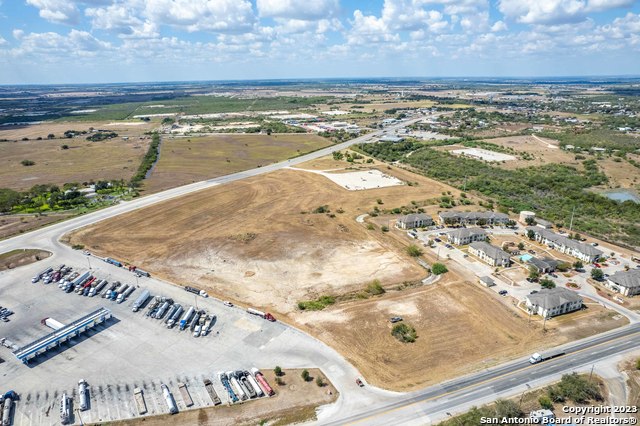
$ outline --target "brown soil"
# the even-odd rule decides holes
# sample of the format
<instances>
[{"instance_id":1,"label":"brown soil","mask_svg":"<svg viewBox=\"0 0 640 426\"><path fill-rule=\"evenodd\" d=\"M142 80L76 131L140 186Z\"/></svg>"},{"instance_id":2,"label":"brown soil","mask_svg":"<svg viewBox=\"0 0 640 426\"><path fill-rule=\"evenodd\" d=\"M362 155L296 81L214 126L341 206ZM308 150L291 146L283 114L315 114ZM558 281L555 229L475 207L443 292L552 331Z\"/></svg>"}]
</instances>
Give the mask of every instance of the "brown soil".
<instances>
[{"instance_id":1,"label":"brown soil","mask_svg":"<svg viewBox=\"0 0 640 426\"><path fill-rule=\"evenodd\" d=\"M0 239L6 238L44 226L53 223L69 218L72 214L48 214L46 215L8 215L0 216Z\"/></svg>"},{"instance_id":2,"label":"brown soil","mask_svg":"<svg viewBox=\"0 0 640 426\"><path fill-rule=\"evenodd\" d=\"M149 178L144 183L145 192L154 192L206 179L229 174L262 166L331 145L330 141L317 135L307 134L275 134L271 135L255 134L218 134L220 135L175 137L163 136L160 158Z\"/></svg>"},{"instance_id":3,"label":"brown soil","mask_svg":"<svg viewBox=\"0 0 640 426\"><path fill-rule=\"evenodd\" d=\"M49 257L52 253L47 251L34 249L18 249L6 253L0 254L0 271L8 269L14 269L14 268L27 265Z\"/></svg>"},{"instance_id":4,"label":"brown soil","mask_svg":"<svg viewBox=\"0 0 640 426\"><path fill-rule=\"evenodd\" d=\"M418 186L400 186L362 191L348 191L322 176L302 171L285 170L217 187L111 219L75 232L70 243L83 243L89 250L138 265L170 281L188 285L195 283L216 295L284 313L295 310L298 301L327 293L339 293L359 288L374 279L380 279L384 285L417 280L425 277L425 272L379 230L369 231L362 225L355 222L355 217L372 209L379 197L389 206L398 206L436 195L451 188L398 169L383 171L404 180L420 181ZM321 205L328 205L332 215L309 213Z\"/></svg>"},{"instance_id":5,"label":"brown soil","mask_svg":"<svg viewBox=\"0 0 640 426\"><path fill-rule=\"evenodd\" d=\"M195 409L181 412L173 416L168 414L107 423L111 425L143 426L164 426L168 424L196 425L205 426L250 425L261 424L266 421L273 425L281 425L297 423L315 419L315 410L318 406L331 403L337 399L338 394L335 388L326 378L319 369L309 369L312 381L304 382L301 377L301 370L283 370L285 374L283 378L284 385L275 385L275 377L272 371L263 371L268 382L274 385L276 393L273 397L256 400L230 406L223 406ZM326 385L321 388L316 385L315 380L318 376L322 377Z\"/></svg>"}]
</instances>

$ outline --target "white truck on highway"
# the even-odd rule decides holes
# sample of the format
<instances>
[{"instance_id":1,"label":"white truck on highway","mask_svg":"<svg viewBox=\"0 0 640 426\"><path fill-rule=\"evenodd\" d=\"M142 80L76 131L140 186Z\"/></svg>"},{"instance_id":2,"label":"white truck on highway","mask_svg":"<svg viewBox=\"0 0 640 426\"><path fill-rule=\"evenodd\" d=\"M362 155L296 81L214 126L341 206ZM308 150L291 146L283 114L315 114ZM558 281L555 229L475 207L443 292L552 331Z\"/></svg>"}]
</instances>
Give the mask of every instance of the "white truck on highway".
<instances>
[{"instance_id":1,"label":"white truck on highway","mask_svg":"<svg viewBox=\"0 0 640 426\"><path fill-rule=\"evenodd\" d=\"M549 360L555 358L565 355L565 352L556 352L546 355L542 355L539 353L533 353L529 359L529 363L534 364L535 364Z\"/></svg>"}]
</instances>

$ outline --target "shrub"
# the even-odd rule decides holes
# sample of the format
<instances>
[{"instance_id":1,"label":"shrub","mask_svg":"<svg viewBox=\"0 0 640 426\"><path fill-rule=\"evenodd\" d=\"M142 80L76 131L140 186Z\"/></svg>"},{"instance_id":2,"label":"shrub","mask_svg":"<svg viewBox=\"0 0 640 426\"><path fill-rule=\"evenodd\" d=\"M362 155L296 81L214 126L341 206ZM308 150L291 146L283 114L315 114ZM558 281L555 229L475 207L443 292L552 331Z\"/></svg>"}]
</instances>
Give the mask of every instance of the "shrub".
<instances>
[{"instance_id":1,"label":"shrub","mask_svg":"<svg viewBox=\"0 0 640 426\"><path fill-rule=\"evenodd\" d=\"M323 387L325 386L325 382L324 381L321 377L317 377L315 382L318 387Z\"/></svg>"},{"instance_id":2,"label":"shrub","mask_svg":"<svg viewBox=\"0 0 640 426\"><path fill-rule=\"evenodd\" d=\"M388 232L389 230L388 226L384 225L381 226L381 231L384 232Z\"/></svg>"},{"instance_id":3,"label":"shrub","mask_svg":"<svg viewBox=\"0 0 640 426\"><path fill-rule=\"evenodd\" d=\"M574 372L574 373L563 375L560 382L554 387L560 396L565 399L568 399L580 404L586 403L592 400L602 400L602 396L598 388L597 384L593 383Z\"/></svg>"},{"instance_id":4,"label":"shrub","mask_svg":"<svg viewBox=\"0 0 640 426\"><path fill-rule=\"evenodd\" d=\"M85 246L82 244L74 244L73 246L72 244L72 249L76 250L80 250L84 249Z\"/></svg>"},{"instance_id":5,"label":"shrub","mask_svg":"<svg viewBox=\"0 0 640 426\"><path fill-rule=\"evenodd\" d=\"M538 399L539 405L540 403L541 408L546 409L552 409L553 405L552 401L551 400L548 395L543 395Z\"/></svg>"},{"instance_id":6,"label":"shrub","mask_svg":"<svg viewBox=\"0 0 640 426\"><path fill-rule=\"evenodd\" d=\"M423 251L417 246L413 244L407 246L405 250L406 250L407 254L412 257L418 257L422 255L423 253Z\"/></svg>"},{"instance_id":7,"label":"shrub","mask_svg":"<svg viewBox=\"0 0 640 426\"><path fill-rule=\"evenodd\" d=\"M330 211L328 205L322 205L324 206L320 206L313 210L312 213L316 214L329 213Z\"/></svg>"},{"instance_id":8,"label":"shrub","mask_svg":"<svg viewBox=\"0 0 640 426\"><path fill-rule=\"evenodd\" d=\"M35 165L35 163L34 161L25 159L26 160L22 160L21 163L24 166L30 166Z\"/></svg>"},{"instance_id":9,"label":"shrub","mask_svg":"<svg viewBox=\"0 0 640 426\"><path fill-rule=\"evenodd\" d=\"M308 370L306 369L304 369L301 374L302 379L306 382L308 382L310 379L310 374Z\"/></svg>"},{"instance_id":10,"label":"shrub","mask_svg":"<svg viewBox=\"0 0 640 426\"><path fill-rule=\"evenodd\" d=\"M324 295L315 300L303 301L298 301L298 308L301 310L310 310L312 311L321 310L335 303L335 297L328 295Z\"/></svg>"},{"instance_id":11,"label":"shrub","mask_svg":"<svg viewBox=\"0 0 640 426\"><path fill-rule=\"evenodd\" d=\"M413 343L417 339L417 335L416 331L413 327L406 323L401 323L395 325L392 330L391 334L397 339L402 342L407 343Z\"/></svg>"},{"instance_id":12,"label":"shrub","mask_svg":"<svg viewBox=\"0 0 640 426\"><path fill-rule=\"evenodd\" d=\"M275 373L276 377L280 377L284 375L283 374L281 367L277 366L274 369L274 375Z\"/></svg>"},{"instance_id":13,"label":"shrub","mask_svg":"<svg viewBox=\"0 0 640 426\"><path fill-rule=\"evenodd\" d=\"M600 281L604 278L604 274L601 268L593 268L591 271L591 277L595 280Z\"/></svg>"},{"instance_id":14,"label":"shrub","mask_svg":"<svg viewBox=\"0 0 640 426\"><path fill-rule=\"evenodd\" d=\"M556 287L556 286L555 282L547 278L545 278L539 281L542 288L551 289Z\"/></svg>"},{"instance_id":15,"label":"shrub","mask_svg":"<svg viewBox=\"0 0 640 426\"><path fill-rule=\"evenodd\" d=\"M448 272L447 266L441 263L434 263L431 267L431 272L436 275L440 275L445 273Z\"/></svg>"},{"instance_id":16,"label":"shrub","mask_svg":"<svg viewBox=\"0 0 640 426\"><path fill-rule=\"evenodd\" d=\"M640 358L638 358L636 362L636 369L639 370L640 370Z\"/></svg>"},{"instance_id":17,"label":"shrub","mask_svg":"<svg viewBox=\"0 0 640 426\"><path fill-rule=\"evenodd\" d=\"M367 229L370 230L375 230L375 225L374 225L370 223L367 224Z\"/></svg>"},{"instance_id":18,"label":"shrub","mask_svg":"<svg viewBox=\"0 0 640 426\"><path fill-rule=\"evenodd\" d=\"M61 147L62 150L66 150L69 149L69 146L65 144L64 143Z\"/></svg>"},{"instance_id":19,"label":"shrub","mask_svg":"<svg viewBox=\"0 0 640 426\"><path fill-rule=\"evenodd\" d=\"M377 295L384 294L385 292L384 288L382 287L380 282L378 279L374 279L371 283L367 285L366 292L372 295Z\"/></svg>"}]
</instances>

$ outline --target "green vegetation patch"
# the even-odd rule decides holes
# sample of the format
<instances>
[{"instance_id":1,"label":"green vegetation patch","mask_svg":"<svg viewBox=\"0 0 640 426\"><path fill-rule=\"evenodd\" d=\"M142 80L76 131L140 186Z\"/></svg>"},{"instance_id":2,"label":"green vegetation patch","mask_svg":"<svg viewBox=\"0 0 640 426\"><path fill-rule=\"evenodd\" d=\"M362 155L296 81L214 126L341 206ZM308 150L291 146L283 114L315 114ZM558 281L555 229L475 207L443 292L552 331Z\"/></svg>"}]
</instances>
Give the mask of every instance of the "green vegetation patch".
<instances>
[{"instance_id":1,"label":"green vegetation patch","mask_svg":"<svg viewBox=\"0 0 640 426\"><path fill-rule=\"evenodd\" d=\"M400 323L393 326L391 334L400 341L404 343L413 343L418 338L417 333L414 327L406 323Z\"/></svg>"},{"instance_id":2,"label":"green vegetation patch","mask_svg":"<svg viewBox=\"0 0 640 426\"><path fill-rule=\"evenodd\" d=\"M298 308L301 310L306 310L313 311L322 310L328 306L335 303L335 297L327 295L322 296L315 300L303 301L298 301Z\"/></svg>"}]
</instances>

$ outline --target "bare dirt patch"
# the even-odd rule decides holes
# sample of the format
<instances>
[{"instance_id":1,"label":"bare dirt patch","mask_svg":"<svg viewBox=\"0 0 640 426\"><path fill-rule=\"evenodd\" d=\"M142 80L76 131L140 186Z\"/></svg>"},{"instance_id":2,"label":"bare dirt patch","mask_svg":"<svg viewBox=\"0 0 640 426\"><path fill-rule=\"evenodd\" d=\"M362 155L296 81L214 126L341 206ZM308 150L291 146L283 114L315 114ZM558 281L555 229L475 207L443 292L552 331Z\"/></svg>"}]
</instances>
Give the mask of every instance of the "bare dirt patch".
<instances>
[{"instance_id":1,"label":"bare dirt patch","mask_svg":"<svg viewBox=\"0 0 640 426\"><path fill-rule=\"evenodd\" d=\"M447 190L446 186L395 168L391 170L384 168L383 172L404 180L409 176L420 185L392 187L353 192L340 187L322 176L302 171L284 170L214 188L114 218L76 232L71 239L71 244L80 243L99 254L107 255L138 265L171 281L187 285L197 284L211 292L243 303L261 306L281 313L295 310L298 301L329 293L336 294L362 288L363 284L378 278L385 285L422 279L427 273L385 234L354 222L357 216L372 209L379 197L390 206L406 205L413 199L423 199ZM326 205L331 212L314 214L313 210ZM250 239L238 237L248 234L252 235Z\"/></svg>"},{"instance_id":2,"label":"bare dirt patch","mask_svg":"<svg viewBox=\"0 0 640 426\"><path fill-rule=\"evenodd\" d=\"M0 216L0 239L8 238L8 237L32 230L53 223L69 218L72 214L59 214L38 215L4 215Z\"/></svg>"},{"instance_id":3,"label":"bare dirt patch","mask_svg":"<svg viewBox=\"0 0 640 426\"><path fill-rule=\"evenodd\" d=\"M218 134L220 135L173 137L163 136L160 158L150 176L145 182L144 188L148 192L154 192L198 181L266 165L331 145L330 141L316 135L300 134L275 134L271 135L255 134Z\"/></svg>"},{"instance_id":4,"label":"bare dirt patch","mask_svg":"<svg viewBox=\"0 0 640 426\"><path fill-rule=\"evenodd\" d=\"M164 426L168 424L200 425L205 426L250 425L267 423L273 425L281 425L298 423L315 419L315 408L319 406L334 402L338 396L336 389L326 378L319 369L308 369L313 380L306 382L301 379L301 370L284 370L283 385L276 385L274 372L267 370L262 370L268 382L273 385L277 395L271 397L234 405L195 409L181 412L175 415L161 415L108 423L115 425L140 426ZM315 382L315 377L322 377L326 385L319 388Z\"/></svg>"},{"instance_id":5,"label":"bare dirt patch","mask_svg":"<svg viewBox=\"0 0 640 426\"><path fill-rule=\"evenodd\" d=\"M65 183L76 182L82 183L90 181L120 179L128 180L134 174L147 150L149 140L131 139L125 141L120 137L99 142L91 142L79 137L70 139L8 142L0 142L0 187L22 190L26 190L37 184L52 184L61 185ZM30 160L36 163L31 166L24 166L20 163L24 160ZM63 149L61 145L67 145L69 149Z\"/></svg>"},{"instance_id":6,"label":"bare dirt patch","mask_svg":"<svg viewBox=\"0 0 640 426\"><path fill-rule=\"evenodd\" d=\"M5 139L19 141L23 138L35 139L39 137L46 140L49 134L53 134L56 140L68 141L69 139L63 138L64 132L68 130L83 131L89 131L90 128L114 131L120 136L139 137L145 132L149 131L158 126L157 123L143 122L144 121L135 122L135 126L127 122L46 122L38 124L10 126L4 126L0 127L0 139ZM87 135L77 137L84 139Z\"/></svg>"},{"instance_id":7,"label":"bare dirt patch","mask_svg":"<svg viewBox=\"0 0 640 426\"><path fill-rule=\"evenodd\" d=\"M53 254L47 251L35 249L17 249L12 251L0 254L0 271L8 269L13 269L22 266L28 265L44 259L51 256Z\"/></svg>"}]
</instances>

